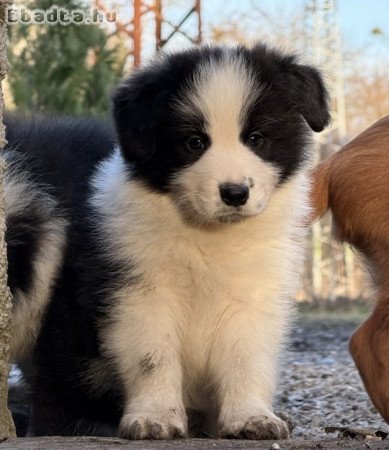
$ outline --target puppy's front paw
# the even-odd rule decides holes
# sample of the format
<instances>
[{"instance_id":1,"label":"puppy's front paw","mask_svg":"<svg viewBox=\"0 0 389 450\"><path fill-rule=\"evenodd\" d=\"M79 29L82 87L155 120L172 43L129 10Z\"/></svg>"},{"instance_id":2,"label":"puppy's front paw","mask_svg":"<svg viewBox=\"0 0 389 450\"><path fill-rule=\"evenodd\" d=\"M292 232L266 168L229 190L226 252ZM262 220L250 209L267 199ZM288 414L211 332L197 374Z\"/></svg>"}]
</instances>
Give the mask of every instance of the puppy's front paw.
<instances>
[{"instance_id":1,"label":"puppy's front paw","mask_svg":"<svg viewBox=\"0 0 389 450\"><path fill-rule=\"evenodd\" d=\"M258 415L244 419L236 417L227 422L225 421L219 423L219 430L218 435L223 438L248 439L254 440L269 439L289 439L289 432L287 423L280 419L272 413L268 414Z\"/></svg>"},{"instance_id":2,"label":"puppy's front paw","mask_svg":"<svg viewBox=\"0 0 389 450\"><path fill-rule=\"evenodd\" d=\"M184 438L187 434L187 421L185 413L176 411L174 409L160 415L154 414L125 414L120 421L118 436L127 439L155 439L160 440L165 439Z\"/></svg>"}]
</instances>

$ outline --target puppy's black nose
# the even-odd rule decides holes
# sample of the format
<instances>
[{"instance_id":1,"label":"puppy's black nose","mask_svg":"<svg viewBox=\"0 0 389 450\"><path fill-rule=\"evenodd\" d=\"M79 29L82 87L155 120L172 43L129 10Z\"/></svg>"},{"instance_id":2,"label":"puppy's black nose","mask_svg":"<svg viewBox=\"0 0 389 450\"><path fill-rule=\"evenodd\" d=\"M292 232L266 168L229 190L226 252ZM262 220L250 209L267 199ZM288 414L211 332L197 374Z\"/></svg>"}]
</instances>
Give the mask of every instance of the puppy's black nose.
<instances>
[{"instance_id":1,"label":"puppy's black nose","mask_svg":"<svg viewBox=\"0 0 389 450\"><path fill-rule=\"evenodd\" d=\"M230 183L225 183L220 185L219 186L220 194L222 199L224 203L230 206L235 206L235 207L239 206L244 205L249 197L249 189L246 185L242 184Z\"/></svg>"}]
</instances>

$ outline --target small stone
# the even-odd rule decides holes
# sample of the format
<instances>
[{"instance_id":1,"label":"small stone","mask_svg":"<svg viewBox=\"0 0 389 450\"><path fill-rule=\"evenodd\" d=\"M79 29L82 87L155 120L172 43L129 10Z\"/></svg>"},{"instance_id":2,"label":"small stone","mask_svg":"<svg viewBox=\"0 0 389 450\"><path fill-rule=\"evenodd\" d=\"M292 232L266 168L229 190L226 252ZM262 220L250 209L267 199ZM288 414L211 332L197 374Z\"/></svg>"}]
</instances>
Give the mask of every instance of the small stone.
<instances>
[{"instance_id":1,"label":"small stone","mask_svg":"<svg viewBox=\"0 0 389 450\"><path fill-rule=\"evenodd\" d=\"M271 450L277 450L281 449L281 447L278 443L274 443L268 448Z\"/></svg>"}]
</instances>

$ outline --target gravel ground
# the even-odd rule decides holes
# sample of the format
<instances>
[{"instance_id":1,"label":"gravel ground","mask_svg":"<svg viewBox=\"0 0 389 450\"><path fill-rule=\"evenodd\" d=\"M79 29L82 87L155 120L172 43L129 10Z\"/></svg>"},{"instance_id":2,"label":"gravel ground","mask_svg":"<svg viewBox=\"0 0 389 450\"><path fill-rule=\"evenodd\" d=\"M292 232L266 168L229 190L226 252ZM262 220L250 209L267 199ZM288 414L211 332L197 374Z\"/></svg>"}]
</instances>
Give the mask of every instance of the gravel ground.
<instances>
[{"instance_id":1,"label":"gravel ground","mask_svg":"<svg viewBox=\"0 0 389 450\"><path fill-rule=\"evenodd\" d=\"M341 427L379 429L389 433L389 427L378 414L368 398L353 362L348 352L348 340L362 317L352 319L332 313L323 316L311 314L301 316L292 333L289 349L284 356L284 362L276 397L275 410L287 416L294 426L292 438L321 440L336 437L336 434L327 435L323 428L329 426ZM17 421L23 430L26 426L25 414L26 405L22 397L12 388L10 394L11 408L18 413ZM18 384L18 374L15 369L11 372L10 384L14 386Z\"/></svg>"},{"instance_id":2,"label":"gravel ground","mask_svg":"<svg viewBox=\"0 0 389 450\"><path fill-rule=\"evenodd\" d=\"M377 412L368 397L348 350L348 341L362 317L351 319L349 317L343 318L334 314L321 317L301 317L291 336L291 345L285 356L284 365L280 379L275 409L286 414L295 426L292 437L305 438L312 438L325 437L324 427L331 426L342 427L379 429L388 432L389 427Z\"/></svg>"}]
</instances>

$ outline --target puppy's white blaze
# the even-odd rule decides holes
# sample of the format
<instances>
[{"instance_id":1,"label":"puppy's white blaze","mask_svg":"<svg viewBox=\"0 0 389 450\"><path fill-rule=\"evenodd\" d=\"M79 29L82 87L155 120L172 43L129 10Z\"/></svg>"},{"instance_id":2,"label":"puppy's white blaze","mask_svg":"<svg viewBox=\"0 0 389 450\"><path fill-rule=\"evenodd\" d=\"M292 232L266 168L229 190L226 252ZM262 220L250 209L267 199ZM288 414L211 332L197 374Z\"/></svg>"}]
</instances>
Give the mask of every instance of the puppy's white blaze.
<instances>
[{"instance_id":1,"label":"puppy's white blaze","mask_svg":"<svg viewBox=\"0 0 389 450\"><path fill-rule=\"evenodd\" d=\"M239 216L246 217L260 213L265 209L278 180L279 170L273 165L262 160L241 142L241 135L249 107L260 98L264 87L259 85L250 70L238 56L225 55L219 60L202 64L194 77L193 84L181 99L178 107L189 119L194 110L204 117L205 130L210 138L211 146L197 162L177 175L174 180L181 210L196 221L202 220L206 222L239 220ZM234 183L250 185L250 194L247 203L239 209L238 215L236 209L227 207L221 200L219 186L224 183Z\"/></svg>"},{"instance_id":2,"label":"puppy's white blaze","mask_svg":"<svg viewBox=\"0 0 389 450\"><path fill-rule=\"evenodd\" d=\"M236 56L225 55L220 61L213 61L200 67L196 73L193 85L187 94L189 100L197 110L205 115L207 131L211 136L214 143L223 144L223 150L227 151L240 135L243 121L250 106L261 95L262 87L257 85L253 76L240 58Z\"/></svg>"}]
</instances>

